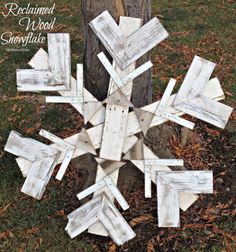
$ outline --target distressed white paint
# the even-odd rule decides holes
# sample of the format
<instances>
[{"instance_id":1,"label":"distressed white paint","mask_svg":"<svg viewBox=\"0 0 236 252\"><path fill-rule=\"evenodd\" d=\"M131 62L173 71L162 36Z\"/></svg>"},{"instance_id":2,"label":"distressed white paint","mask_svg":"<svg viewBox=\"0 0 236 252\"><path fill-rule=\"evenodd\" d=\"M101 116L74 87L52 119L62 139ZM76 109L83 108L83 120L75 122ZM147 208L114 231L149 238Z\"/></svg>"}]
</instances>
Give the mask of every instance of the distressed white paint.
<instances>
[{"instance_id":1,"label":"distressed white paint","mask_svg":"<svg viewBox=\"0 0 236 252\"><path fill-rule=\"evenodd\" d=\"M11 131L7 142L4 150L25 159L29 161L30 165L28 170L26 179L21 190L24 193L36 199L40 200L43 194L50 179L57 162L59 155L59 151L49 146L39 142L33 139L28 138L24 138L18 133L14 131Z\"/></svg>"},{"instance_id":2,"label":"distressed white paint","mask_svg":"<svg viewBox=\"0 0 236 252\"><path fill-rule=\"evenodd\" d=\"M161 116L180 125L181 125L190 129L193 129L194 127L194 123L179 117L179 116L166 112L166 109L172 92L176 83L176 80L171 78L167 86L155 113L157 116Z\"/></svg>"},{"instance_id":3,"label":"distressed white paint","mask_svg":"<svg viewBox=\"0 0 236 252\"><path fill-rule=\"evenodd\" d=\"M49 54L47 68L43 67L42 69L17 69L17 91L29 91L33 92L42 91L49 91L70 90L71 62L70 37L68 33L55 33L57 34L48 33L48 48ZM40 60L42 59L40 56Z\"/></svg>"},{"instance_id":4,"label":"distressed white paint","mask_svg":"<svg viewBox=\"0 0 236 252\"><path fill-rule=\"evenodd\" d=\"M79 208L75 210L67 216L68 218L68 223L65 229L68 233L71 238L74 238L87 229L92 225L100 223L99 224L106 230L109 235L117 245L121 245L135 237L135 234L123 217L114 205L108 198L104 193L95 197L91 200Z\"/></svg>"},{"instance_id":5,"label":"distressed white paint","mask_svg":"<svg viewBox=\"0 0 236 252\"><path fill-rule=\"evenodd\" d=\"M199 119L214 125L221 128L224 128L233 110L233 108L212 100L208 99L203 93L205 86L209 80L215 66L215 64L209 61L199 57L195 56L193 60L178 93L174 102L174 106L178 109Z\"/></svg>"},{"instance_id":6,"label":"distressed white paint","mask_svg":"<svg viewBox=\"0 0 236 252\"><path fill-rule=\"evenodd\" d=\"M184 161L181 159L149 159L145 158L144 163L145 165L152 166L160 165L161 167L161 165L168 166L182 166L184 165Z\"/></svg>"},{"instance_id":7,"label":"distressed white paint","mask_svg":"<svg viewBox=\"0 0 236 252\"><path fill-rule=\"evenodd\" d=\"M108 187L110 191L116 199L118 203L119 203L123 210L127 210L129 207L128 203L127 202L116 186L114 184L112 180L109 176L105 176L104 179L98 182L81 192L77 194L78 199L80 199L80 200L95 192L101 189L106 186Z\"/></svg>"},{"instance_id":8,"label":"distressed white paint","mask_svg":"<svg viewBox=\"0 0 236 252\"><path fill-rule=\"evenodd\" d=\"M213 193L213 175L212 171L179 171L165 172L157 172L157 191L158 213L158 227L180 227L179 212L179 192L204 193Z\"/></svg>"},{"instance_id":9,"label":"distressed white paint","mask_svg":"<svg viewBox=\"0 0 236 252\"><path fill-rule=\"evenodd\" d=\"M28 64L33 68L38 69L48 69L48 55L46 51L44 49L40 48L38 51L30 61ZM105 112L105 107L101 106L95 114L89 120L92 125L97 125L103 122L104 122ZM67 91L58 91L61 96L68 97L66 96L72 97L76 96L77 92L77 82L71 75L71 89ZM91 93L86 90L88 89L83 88L84 97L84 101L87 102L93 101L97 101L97 100ZM71 105L81 114L83 115L83 104L81 103L72 103Z\"/></svg>"},{"instance_id":10,"label":"distressed white paint","mask_svg":"<svg viewBox=\"0 0 236 252\"><path fill-rule=\"evenodd\" d=\"M90 22L90 26L96 34L108 51L118 66L122 69L124 69L139 58L150 50L163 40L169 36L167 32L157 18L153 18L147 23L139 29L132 33L128 35L124 33L111 16L107 10L102 13Z\"/></svg>"},{"instance_id":11,"label":"distressed white paint","mask_svg":"<svg viewBox=\"0 0 236 252\"><path fill-rule=\"evenodd\" d=\"M71 65L71 57L70 38L70 34L68 33L48 33L47 37L48 41L48 51L49 57L48 61L49 65L49 69L52 73L54 77L57 81L65 86L68 91L70 88Z\"/></svg>"},{"instance_id":12,"label":"distressed white paint","mask_svg":"<svg viewBox=\"0 0 236 252\"><path fill-rule=\"evenodd\" d=\"M62 180L63 177L70 162L73 156L75 149L75 145L72 145L62 139L47 131L43 129L41 129L39 133L42 136L55 143L57 145L55 146L60 146L66 150L65 155L59 170L56 176L56 179L61 180ZM60 151L60 148L59 149Z\"/></svg>"},{"instance_id":13,"label":"distressed white paint","mask_svg":"<svg viewBox=\"0 0 236 252\"><path fill-rule=\"evenodd\" d=\"M106 159L117 161L120 161L123 147L124 143L127 121L128 115L128 110L127 106L121 106L114 104L108 104L106 108L104 127L103 129L101 146L100 151L100 157ZM140 28L142 21L141 19L137 19L125 17L120 17L120 30L127 36L128 36ZM113 62L113 68L120 79L121 79L134 71L136 66L135 62L128 67L122 70L116 65L116 62ZM114 92L118 91L116 83L111 77L109 85L108 96ZM131 97L132 87L132 80L126 84L129 90L126 89L127 98L129 101ZM121 83L124 87L122 80Z\"/></svg>"}]
</instances>

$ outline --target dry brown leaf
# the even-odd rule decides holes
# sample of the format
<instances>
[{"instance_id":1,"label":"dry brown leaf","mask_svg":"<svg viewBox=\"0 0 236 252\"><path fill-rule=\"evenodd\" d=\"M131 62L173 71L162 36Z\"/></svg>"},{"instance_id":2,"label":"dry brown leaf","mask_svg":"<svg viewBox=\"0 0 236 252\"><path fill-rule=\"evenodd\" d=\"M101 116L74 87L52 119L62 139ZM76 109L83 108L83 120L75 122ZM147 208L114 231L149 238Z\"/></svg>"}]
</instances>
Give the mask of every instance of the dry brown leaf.
<instances>
[{"instance_id":1,"label":"dry brown leaf","mask_svg":"<svg viewBox=\"0 0 236 252\"><path fill-rule=\"evenodd\" d=\"M4 213L5 211L6 213L6 210L10 207L11 203L7 204L7 205L0 208L0 215Z\"/></svg>"},{"instance_id":2,"label":"dry brown leaf","mask_svg":"<svg viewBox=\"0 0 236 252\"><path fill-rule=\"evenodd\" d=\"M115 252L117 247L115 243L112 243L109 247L108 252Z\"/></svg>"},{"instance_id":3,"label":"dry brown leaf","mask_svg":"<svg viewBox=\"0 0 236 252\"><path fill-rule=\"evenodd\" d=\"M28 229L24 232L27 237L30 237L37 233L39 230L39 228L38 227L34 227L29 229Z\"/></svg>"},{"instance_id":4,"label":"dry brown leaf","mask_svg":"<svg viewBox=\"0 0 236 252\"><path fill-rule=\"evenodd\" d=\"M137 217L133 219L129 222L130 226L133 227L139 224L139 223L151 220L155 219L154 218L151 214L146 214L148 215L142 215Z\"/></svg>"},{"instance_id":5,"label":"dry brown leaf","mask_svg":"<svg viewBox=\"0 0 236 252\"><path fill-rule=\"evenodd\" d=\"M14 236L12 232L10 230L6 230L6 231L0 233L0 239L11 237L13 237Z\"/></svg>"},{"instance_id":6,"label":"dry brown leaf","mask_svg":"<svg viewBox=\"0 0 236 252\"><path fill-rule=\"evenodd\" d=\"M146 249L147 247L147 252L155 252L155 248L153 242L154 244L153 239L152 239L148 241L147 245Z\"/></svg>"}]
</instances>

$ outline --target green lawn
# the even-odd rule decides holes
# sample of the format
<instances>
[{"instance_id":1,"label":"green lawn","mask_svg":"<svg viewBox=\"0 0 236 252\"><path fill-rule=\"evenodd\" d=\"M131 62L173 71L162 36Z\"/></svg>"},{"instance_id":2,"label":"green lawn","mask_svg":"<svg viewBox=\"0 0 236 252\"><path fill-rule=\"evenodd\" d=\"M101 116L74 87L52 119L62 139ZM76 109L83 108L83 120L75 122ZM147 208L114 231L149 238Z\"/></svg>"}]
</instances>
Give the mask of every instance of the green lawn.
<instances>
[{"instance_id":1,"label":"green lawn","mask_svg":"<svg viewBox=\"0 0 236 252\"><path fill-rule=\"evenodd\" d=\"M45 104L43 100L43 94L17 93L16 88L16 68L28 68L27 63L40 47L30 44L28 52L8 52L5 45L0 47L0 92L1 96L0 107L0 139L1 145L0 158L0 251L109 251L113 251L109 238L105 239L84 233L72 241L64 231L67 221L65 215L80 205L75 196L76 192L76 178L80 179L80 174L76 174L72 171L61 183L52 178L41 201L34 200L21 193L20 189L24 181L13 156L3 151L8 136L11 130L15 130L26 136L44 141L44 139L38 136L39 129L44 128L62 137L68 136L80 130L82 125L82 119L70 105ZM195 54L218 64L213 74L219 78L226 95L225 103L234 107L236 103L235 56L235 24L236 4L230 0L181 1L153 0L153 15L157 16L170 34L169 38L152 51L153 71L153 98L157 99L163 93L169 78L177 78L180 85ZM133 242L125 245L115 251L147 251L171 251L175 247L166 240L170 233L175 240L176 232L180 232L177 240L183 247L177 247L178 251L210 251L230 251L232 239L215 230L216 236L209 238L210 244L205 244L200 241L211 235L212 229L203 228L196 231L189 229L182 229L171 231L163 231L164 235L146 238L143 232L149 229L149 223L136 229L137 236ZM72 73L75 77L75 68L77 63L82 61L83 46L80 1L76 0L58 0L56 4L55 16L57 16L55 31L69 32L71 36L72 56ZM232 235L236 228L235 222L230 214L222 217L214 223L226 234ZM17 25L18 18L10 16L6 19L0 18L0 33L8 31L25 33ZM225 131L229 136L230 141L235 141L236 137L235 117L229 123ZM54 1L40 0L40 5L51 5ZM124 215L130 220L132 215L128 212ZM25 1L19 1L23 5L29 2ZM234 158L228 153L229 160ZM135 244L141 244L138 250ZM3 9L3 3L1 3L1 12ZM190 235L195 241L191 242ZM162 242L157 240L161 236ZM220 150L216 155L221 155ZM156 211L152 211L153 217ZM186 223L190 223L189 218ZM196 218L195 223L199 223Z\"/></svg>"}]
</instances>

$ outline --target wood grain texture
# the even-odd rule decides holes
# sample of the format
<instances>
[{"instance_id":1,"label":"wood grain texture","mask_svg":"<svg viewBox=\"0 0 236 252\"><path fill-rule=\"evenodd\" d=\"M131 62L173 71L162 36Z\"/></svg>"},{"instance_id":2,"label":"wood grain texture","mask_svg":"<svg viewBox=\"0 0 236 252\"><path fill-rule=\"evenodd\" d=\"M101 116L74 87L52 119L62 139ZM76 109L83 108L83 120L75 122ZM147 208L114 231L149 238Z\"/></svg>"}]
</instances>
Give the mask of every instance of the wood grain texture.
<instances>
[{"instance_id":1,"label":"wood grain texture","mask_svg":"<svg viewBox=\"0 0 236 252\"><path fill-rule=\"evenodd\" d=\"M150 50L163 40L169 36L167 32L157 18L154 18L147 23L138 30L134 32L128 36L125 36L114 20L111 16L108 11L104 11L104 12L90 22L90 26L96 34L112 57L120 68L124 69L139 58Z\"/></svg>"},{"instance_id":2,"label":"wood grain texture","mask_svg":"<svg viewBox=\"0 0 236 252\"><path fill-rule=\"evenodd\" d=\"M117 102L114 104L108 104L106 108L105 119L102 137L100 152L100 157L106 159L117 161L120 161L123 147L124 143L127 121L128 113L128 109L127 105L132 106L132 104L127 104L127 100L129 101L131 97L132 87L132 80L128 79L128 89L126 95L126 101L120 102L122 103L116 106ZM141 25L141 19L130 19L127 17L120 17L120 31L128 36L137 30ZM134 71L136 66L135 62L125 69L121 70L115 63L114 61L113 68L118 77L121 79ZM117 88L116 83L112 77L110 80L108 95L114 94L114 92L118 92L119 95L120 92ZM117 100L123 100L121 94ZM121 86L125 85L121 80ZM126 106L122 106L125 102Z\"/></svg>"},{"instance_id":3,"label":"wood grain texture","mask_svg":"<svg viewBox=\"0 0 236 252\"><path fill-rule=\"evenodd\" d=\"M135 234L128 224L114 205L109 200L104 193L95 197L81 207L77 209L68 215L68 223L65 230L66 230L72 239L96 223L100 223L105 229L109 235L117 245L121 245L133 238L134 238Z\"/></svg>"},{"instance_id":4,"label":"wood grain texture","mask_svg":"<svg viewBox=\"0 0 236 252\"><path fill-rule=\"evenodd\" d=\"M46 186L50 179L57 162L59 155L59 151L49 146L39 142L33 139L28 138L24 138L18 133L14 131L11 131L7 142L4 150L25 159L29 162L30 166L27 172L27 176L22 188L20 191L36 199L40 200L46 188Z\"/></svg>"},{"instance_id":5,"label":"wood grain texture","mask_svg":"<svg viewBox=\"0 0 236 252\"><path fill-rule=\"evenodd\" d=\"M179 192L204 193L213 193L213 175L212 171L178 171L166 172L162 171L157 173L157 190L158 212L158 227L180 227L179 212Z\"/></svg>"},{"instance_id":6,"label":"wood grain texture","mask_svg":"<svg viewBox=\"0 0 236 252\"><path fill-rule=\"evenodd\" d=\"M182 111L199 119L214 125L221 128L224 128L233 110L233 108L212 100L208 99L203 93L205 86L209 80L215 66L215 64L209 61L199 57L195 56L193 60L182 84L174 102L174 107Z\"/></svg>"},{"instance_id":7,"label":"wood grain texture","mask_svg":"<svg viewBox=\"0 0 236 252\"><path fill-rule=\"evenodd\" d=\"M47 37L48 41L48 48L49 60L48 58L49 65L49 69L52 73L54 77L58 82L59 83L63 84L66 88L68 90L70 89L71 67L71 54L70 41L70 37L69 33L48 33Z\"/></svg>"},{"instance_id":8,"label":"wood grain texture","mask_svg":"<svg viewBox=\"0 0 236 252\"><path fill-rule=\"evenodd\" d=\"M48 47L49 55L48 59L47 68L46 67L35 69L17 69L17 91L29 91L33 92L44 91L51 91L68 90L70 89L71 73L71 62L70 37L68 33L58 33L56 34L48 33ZM42 57L39 58L42 60Z\"/></svg>"},{"instance_id":9,"label":"wood grain texture","mask_svg":"<svg viewBox=\"0 0 236 252\"><path fill-rule=\"evenodd\" d=\"M39 134L45 138L46 138L52 142L53 142L57 145L55 146L59 146L65 149L66 150L64 158L60 167L57 173L56 178L56 179L61 180L62 180L63 177L70 162L73 156L75 149L75 145L70 145L72 144L68 143L62 139L51 133L43 129L41 129L39 133ZM59 149L60 151L60 148Z\"/></svg>"},{"instance_id":10,"label":"wood grain texture","mask_svg":"<svg viewBox=\"0 0 236 252\"><path fill-rule=\"evenodd\" d=\"M33 68L38 69L48 69L48 55L46 51L44 49L40 48L38 51L30 61L28 64ZM104 122L105 113L105 107L101 106L97 112L89 120L92 125L97 125L103 122ZM71 89L67 91L58 91L61 96L66 97L68 96L71 97L75 97L77 93L77 81L71 75ZM88 92L86 88L83 88L84 96L84 101L89 102L94 101L96 102L97 100L92 94ZM83 115L83 104L81 103L72 103L71 105L81 114Z\"/></svg>"}]
</instances>

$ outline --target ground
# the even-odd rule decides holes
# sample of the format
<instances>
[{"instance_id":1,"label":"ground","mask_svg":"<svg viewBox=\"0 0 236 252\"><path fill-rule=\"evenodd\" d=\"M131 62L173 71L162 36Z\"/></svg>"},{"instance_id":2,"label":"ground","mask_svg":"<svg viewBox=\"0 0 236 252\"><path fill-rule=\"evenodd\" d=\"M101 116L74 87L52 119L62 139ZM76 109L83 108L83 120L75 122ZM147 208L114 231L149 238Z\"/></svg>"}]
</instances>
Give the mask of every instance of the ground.
<instances>
[{"instance_id":1,"label":"ground","mask_svg":"<svg viewBox=\"0 0 236 252\"><path fill-rule=\"evenodd\" d=\"M69 136L80 131L84 119L69 105L45 104L43 100L43 94L17 93L15 75L17 68L27 68L27 62L35 53L39 47L30 44L28 52L9 52L5 50L14 46L0 46L0 71L1 80L0 91L1 95L0 108L1 119L0 124L0 139L1 143L0 158L0 251L107 251L195 251L233 251L235 247L236 223L235 219L236 167L236 112L233 113L227 126L224 131L189 117L187 117L197 123L193 133L186 132L177 125L174 133L170 132L168 139L168 146L171 154L178 158L184 158L187 168L191 170L202 169L209 169L214 171L214 195L201 195L198 201L186 211L181 213L181 228L158 228L156 216L156 200L154 196L149 200L143 198L143 180L126 195L131 208L123 214L138 236L121 247L116 247L109 238L104 238L90 235L85 232L72 241L64 231L67 222L66 215L81 204L74 195L82 188L86 174L83 170L71 166L61 183L52 178L41 201L34 200L21 193L20 189L24 180L12 155L3 151L10 130L15 130L26 136L45 141L37 135L40 128L44 128L61 137ZM217 63L217 67L212 75L219 78L226 95L224 103L235 107L236 103L235 60L235 49L233 45L236 33L235 24L236 4L233 0L195 1L185 0L170 1L162 0L153 0L153 15L158 17L170 34L169 38L152 51L153 71L153 99L159 99L163 93L170 77L176 78L179 86L195 54ZM57 21L53 31L70 32L72 49L72 72L75 77L75 64L82 61L83 43L81 21L80 0L60 0L56 2ZM17 24L18 17L0 18L0 33L11 30L15 35L24 33ZM153 137L155 131L149 132L149 145L155 152L158 148ZM40 0L41 5L48 5L54 1ZM182 135L189 133L188 142L183 142ZM15 1L25 5L29 1ZM4 9L3 6L4 0L1 4L1 13Z\"/></svg>"}]
</instances>

